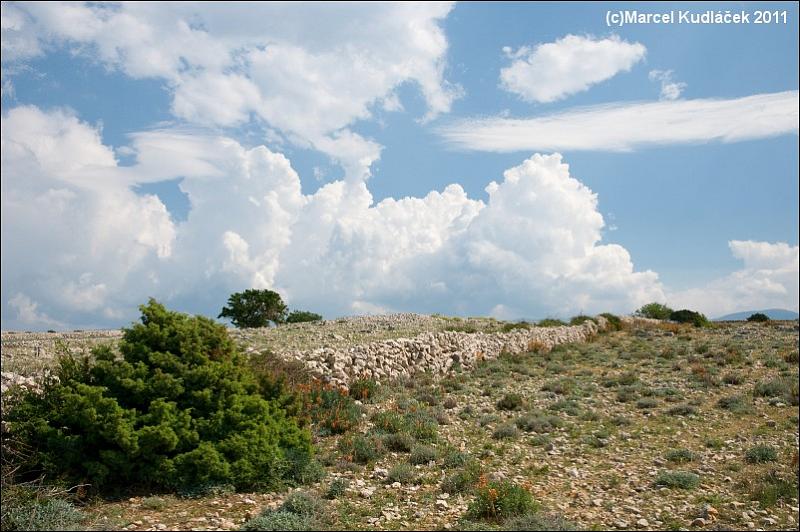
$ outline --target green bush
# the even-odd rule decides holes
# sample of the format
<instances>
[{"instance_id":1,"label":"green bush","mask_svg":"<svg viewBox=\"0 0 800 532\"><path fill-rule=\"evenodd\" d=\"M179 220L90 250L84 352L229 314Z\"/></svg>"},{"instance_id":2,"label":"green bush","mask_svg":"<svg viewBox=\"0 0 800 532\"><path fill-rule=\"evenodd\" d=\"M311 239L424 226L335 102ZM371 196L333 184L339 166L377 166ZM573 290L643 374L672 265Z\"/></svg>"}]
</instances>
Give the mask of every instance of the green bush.
<instances>
[{"instance_id":1,"label":"green bush","mask_svg":"<svg viewBox=\"0 0 800 532\"><path fill-rule=\"evenodd\" d=\"M669 320L673 310L664 304L654 302L645 305L638 309L635 313L636 316L641 317L660 320Z\"/></svg>"},{"instance_id":2,"label":"green bush","mask_svg":"<svg viewBox=\"0 0 800 532\"><path fill-rule=\"evenodd\" d=\"M558 416L539 412L526 414L516 419L515 423L518 428L524 431L542 433L549 432L559 427L563 426L563 422Z\"/></svg>"},{"instance_id":3,"label":"green bush","mask_svg":"<svg viewBox=\"0 0 800 532\"><path fill-rule=\"evenodd\" d=\"M335 478L329 485L325 495L326 499L336 499L340 497L345 494L347 489L349 486L349 480L345 478Z\"/></svg>"},{"instance_id":4,"label":"green bush","mask_svg":"<svg viewBox=\"0 0 800 532\"><path fill-rule=\"evenodd\" d=\"M65 499L53 496L45 491L26 486L17 485L3 486L2 495L2 524L0 528L5 531L22 531L79 530L86 516Z\"/></svg>"},{"instance_id":5,"label":"green bush","mask_svg":"<svg viewBox=\"0 0 800 532\"><path fill-rule=\"evenodd\" d=\"M569 325L574 326L582 325L584 323L588 321L597 322L593 317L585 315L578 315L571 318Z\"/></svg>"},{"instance_id":6,"label":"green bush","mask_svg":"<svg viewBox=\"0 0 800 532\"><path fill-rule=\"evenodd\" d=\"M411 449L411 453L409 457L409 463L416 465L423 465L436 460L438 456L438 452L434 447L427 445L416 445Z\"/></svg>"},{"instance_id":7,"label":"green bush","mask_svg":"<svg viewBox=\"0 0 800 532\"><path fill-rule=\"evenodd\" d=\"M599 315L607 320L607 330L612 331L617 331L622 330L623 326L622 320L617 316L613 314L609 313L603 313Z\"/></svg>"},{"instance_id":8,"label":"green bush","mask_svg":"<svg viewBox=\"0 0 800 532\"><path fill-rule=\"evenodd\" d=\"M517 329L530 330L531 324L524 321L513 323L506 323L502 326L501 331L504 332L509 332Z\"/></svg>"},{"instance_id":9,"label":"green bush","mask_svg":"<svg viewBox=\"0 0 800 532\"><path fill-rule=\"evenodd\" d=\"M493 432L492 437L499 440L506 439L516 439L519 435L519 430L514 424L510 423L505 423L497 426Z\"/></svg>"},{"instance_id":10,"label":"green bush","mask_svg":"<svg viewBox=\"0 0 800 532\"><path fill-rule=\"evenodd\" d=\"M741 395L733 395L720 398L717 402L718 407L729 411L736 414L744 414L753 413L754 410L750 400Z\"/></svg>"},{"instance_id":11,"label":"green bush","mask_svg":"<svg viewBox=\"0 0 800 532\"><path fill-rule=\"evenodd\" d=\"M315 384L308 389L306 398L311 417L320 435L342 434L353 430L358 427L361 420L362 408L342 389L333 387L328 385L322 386Z\"/></svg>"},{"instance_id":12,"label":"green bush","mask_svg":"<svg viewBox=\"0 0 800 532\"><path fill-rule=\"evenodd\" d=\"M750 463L763 463L776 461L778 456L775 448L768 445L760 444L748 449L745 454L746 461Z\"/></svg>"},{"instance_id":13,"label":"green bush","mask_svg":"<svg viewBox=\"0 0 800 532\"><path fill-rule=\"evenodd\" d=\"M503 524L503 530L514 531L546 531L550 532L563 531L574 531L579 529L576 524L560 516L556 516L544 515L540 513L528 513L528 514L513 518L507 521Z\"/></svg>"},{"instance_id":14,"label":"green bush","mask_svg":"<svg viewBox=\"0 0 800 532\"><path fill-rule=\"evenodd\" d=\"M356 435L347 435L339 441L339 449L348 461L360 464L366 464L375 460L384 454L385 451L382 439L376 436L366 436L358 434Z\"/></svg>"},{"instance_id":15,"label":"green bush","mask_svg":"<svg viewBox=\"0 0 800 532\"><path fill-rule=\"evenodd\" d=\"M467 516L471 518L500 521L510 518L536 512L538 508L530 493L522 487L505 480L498 482L491 482L478 488L475 499L470 504L467 511Z\"/></svg>"},{"instance_id":16,"label":"green bush","mask_svg":"<svg viewBox=\"0 0 800 532\"><path fill-rule=\"evenodd\" d=\"M230 483L238 489L269 487L291 480L311 461L311 437L281 408L279 400L265 398L251 370L239 354L225 327L210 320L169 311L153 299L141 308L141 322L125 330L119 345L120 357L106 346L93 349L94 360L61 357L56 379L45 382L42 395L26 394L5 417L14 436L36 449L22 469L40 470L52 477L76 484L89 483L96 489L129 488L133 486L168 489Z\"/></svg>"},{"instance_id":17,"label":"green bush","mask_svg":"<svg viewBox=\"0 0 800 532\"><path fill-rule=\"evenodd\" d=\"M285 511L268 511L248 521L242 526L241 530L246 531L302 531L317 530L316 526L310 518Z\"/></svg>"},{"instance_id":18,"label":"green bush","mask_svg":"<svg viewBox=\"0 0 800 532\"><path fill-rule=\"evenodd\" d=\"M786 377L777 377L768 381L762 381L756 384L754 388L754 395L761 397L779 398L788 404L798 406L798 382L797 375Z\"/></svg>"},{"instance_id":19,"label":"green bush","mask_svg":"<svg viewBox=\"0 0 800 532\"><path fill-rule=\"evenodd\" d=\"M567 324L563 321L559 319L550 318L546 318L539 321L537 324L538 327L551 327L566 326Z\"/></svg>"},{"instance_id":20,"label":"green bush","mask_svg":"<svg viewBox=\"0 0 800 532\"><path fill-rule=\"evenodd\" d=\"M673 449L668 451L665 455L665 457L668 461L676 463L684 463L693 461L697 456L688 449L682 448L680 449Z\"/></svg>"},{"instance_id":21,"label":"green bush","mask_svg":"<svg viewBox=\"0 0 800 532\"><path fill-rule=\"evenodd\" d=\"M504 410L509 411L518 409L522 407L524 403L524 400L521 395L514 393L510 393L503 396L498 402L496 406L500 410Z\"/></svg>"},{"instance_id":22,"label":"green bush","mask_svg":"<svg viewBox=\"0 0 800 532\"><path fill-rule=\"evenodd\" d=\"M384 446L388 451L406 453L410 452L415 443L415 439L410 434L404 433L392 433L384 435L382 442Z\"/></svg>"},{"instance_id":23,"label":"green bush","mask_svg":"<svg viewBox=\"0 0 800 532\"><path fill-rule=\"evenodd\" d=\"M690 323L696 327L700 327L709 326L709 321L704 314L686 309L671 312L669 319L679 323Z\"/></svg>"},{"instance_id":24,"label":"green bush","mask_svg":"<svg viewBox=\"0 0 800 532\"><path fill-rule=\"evenodd\" d=\"M670 488L693 489L699 485L699 477L697 474L686 471L666 471L659 474L654 483L658 486L665 486Z\"/></svg>"},{"instance_id":25,"label":"green bush","mask_svg":"<svg viewBox=\"0 0 800 532\"><path fill-rule=\"evenodd\" d=\"M374 379L361 379L357 379L350 383L348 395L354 399L366 402L374 397L379 384Z\"/></svg>"},{"instance_id":26,"label":"green bush","mask_svg":"<svg viewBox=\"0 0 800 532\"><path fill-rule=\"evenodd\" d=\"M409 464L401 462L396 464L388 471L387 480L390 483L398 482L402 484L412 484L416 481L417 475L415 468Z\"/></svg>"},{"instance_id":27,"label":"green bush","mask_svg":"<svg viewBox=\"0 0 800 532\"><path fill-rule=\"evenodd\" d=\"M249 328L266 327L271 322L278 324L285 322L287 309L279 294L273 291L264 289L260 290L249 289L242 292L233 294L229 297L227 305L222 310L218 318L230 318L232 323L239 328Z\"/></svg>"},{"instance_id":28,"label":"green bush","mask_svg":"<svg viewBox=\"0 0 800 532\"><path fill-rule=\"evenodd\" d=\"M749 322L766 322L770 321L770 319L766 314L760 313L755 313L751 315L747 318L748 323Z\"/></svg>"},{"instance_id":29,"label":"green bush","mask_svg":"<svg viewBox=\"0 0 800 532\"><path fill-rule=\"evenodd\" d=\"M474 460L470 460L465 464L463 468L444 478L441 485L441 491L452 495L469 492L473 488L480 478L481 472L480 464Z\"/></svg>"},{"instance_id":30,"label":"green bush","mask_svg":"<svg viewBox=\"0 0 800 532\"><path fill-rule=\"evenodd\" d=\"M320 321L323 319L321 315L312 312L306 311L291 311L286 318L285 323L298 323Z\"/></svg>"}]
</instances>

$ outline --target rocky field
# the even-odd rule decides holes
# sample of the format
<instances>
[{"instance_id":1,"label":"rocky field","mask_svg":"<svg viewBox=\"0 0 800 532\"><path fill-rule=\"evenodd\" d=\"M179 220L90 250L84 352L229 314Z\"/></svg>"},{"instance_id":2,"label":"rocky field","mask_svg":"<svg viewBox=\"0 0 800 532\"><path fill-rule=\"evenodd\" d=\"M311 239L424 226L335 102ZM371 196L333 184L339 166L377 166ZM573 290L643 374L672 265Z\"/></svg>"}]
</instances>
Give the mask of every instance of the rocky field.
<instances>
[{"instance_id":1,"label":"rocky field","mask_svg":"<svg viewBox=\"0 0 800 532\"><path fill-rule=\"evenodd\" d=\"M451 362L452 354L498 344L497 356L475 357L468 363L451 364L444 373L415 371L386 376L379 386L371 379L350 380L350 396L360 399L343 405L345 425L321 416L313 425L320 471L309 484L282 493L231 493L224 485L196 495L144 493L118 500L96 500L84 504L81 525L97 529L152 530L311 529L508 529L523 530L596 529L796 530L798 526L798 322L759 324L728 323L705 328L628 321L621 330L570 336L572 329L555 328L547 333L514 328L493 320L398 315L386 318L362 318L235 333L245 351L283 353L288 361L307 356L332 363L305 367L313 372L328 371L343 360L355 366L359 346L370 345L402 351L400 338L437 340ZM114 342L119 337L110 332L65 338L43 335L33 338L3 333L3 372L24 376L46 366L56 348L77 351L95 342ZM495 512L497 508L522 506L510 485L528 492L534 500L515 516ZM456 338L451 347L441 338Z\"/></svg>"}]
</instances>

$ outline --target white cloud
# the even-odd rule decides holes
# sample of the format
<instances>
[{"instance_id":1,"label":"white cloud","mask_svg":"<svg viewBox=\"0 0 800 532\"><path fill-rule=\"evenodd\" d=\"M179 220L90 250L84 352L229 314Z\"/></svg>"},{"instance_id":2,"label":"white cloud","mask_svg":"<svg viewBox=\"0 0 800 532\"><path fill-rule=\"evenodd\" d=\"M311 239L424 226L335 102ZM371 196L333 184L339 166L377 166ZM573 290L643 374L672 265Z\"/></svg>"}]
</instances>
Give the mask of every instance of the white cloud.
<instances>
[{"instance_id":1,"label":"white cloud","mask_svg":"<svg viewBox=\"0 0 800 532\"><path fill-rule=\"evenodd\" d=\"M500 77L502 88L519 96L526 101L547 103L563 99L569 95L587 90L593 85L609 79L620 72L628 71L639 61L643 59L646 53L646 47L639 43L630 43L621 39L616 35L603 39L598 39L588 36L568 35L554 42L539 44L534 47L524 46L515 51L505 46L503 51L512 61L510 65L501 70Z\"/></svg>"},{"instance_id":2,"label":"white cloud","mask_svg":"<svg viewBox=\"0 0 800 532\"><path fill-rule=\"evenodd\" d=\"M462 149L501 152L545 150L565 151L574 150L594 150L627 151L650 145L711 142L735 142L792 133L798 134L798 90L777 93L761 94L735 99L704 99L665 101L649 103L626 103L585 107L540 117L525 119L492 118L459 120L438 129L441 136L454 147Z\"/></svg>"},{"instance_id":3,"label":"white cloud","mask_svg":"<svg viewBox=\"0 0 800 532\"><path fill-rule=\"evenodd\" d=\"M727 276L709 282L706 286L673 293L668 298L673 307L697 309L711 317L716 317L735 312L773 308L781 308L798 311L798 263L800 255L800 248L781 242L777 243L733 240L728 243L734 257L743 261L744 267Z\"/></svg>"},{"instance_id":4,"label":"white cloud","mask_svg":"<svg viewBox=\"0 0 800 532\"><path fill-rule=\"evenodd\" d=\"M672 78L674 72L671 70L650 70L648 77L651 81L659 81L661 86L660 97L661 100L677 100L688 85L684 82L675 82Z\"/></svg>"},{"instance_id":5,"label":"white cloud","mask_svg":"<svg viewBox=\"0 0 800 532\"><path fill-rule=\"evenodd\" d=\"M17 323L35 328L49 327L58 328L63 328L64 324L51 318L45 314L38 311L38 304L22 293L18 293L8 301L9 307L15 311Z\"/></svg>"},{"instance_id":6,"label":"white cloud","mask_svg":"<svg viewBox=\"0 0 800 532\"><path fill-rule=\"evenodd\" d=\"M419 198L388 199L375 203L364 181L343 180L326 183L315 194L303 195L299 177L287 158L262 146L248 149L231 139L178 130L146 131L132 136L133 166L118 167L111 149L101 144L98 131L63 111L43 112L33 107L20 107L3 116L2 281L4 294L21 292L39 305L33 309L42 316L62 317L71 324L116 324L135 316L135 307L151 295L194 312L216 313L231 292L252 286L277 289L294 308L307 308L331 316L378 310L409 310L475 314L499 313L530 317L606 310L625 311L664 295L655 272L635 272L628 252L620 246L600 243L604 221L597 209L597 196L573 177L559 155L536 155L505 173L502 181L488 185L489 202L471 199L457 183ZM174 225L162 203L154 196L139 197L129 190L136 183L179 177L192 206L186 221ZM3 327L22 326L20 300L4 301Z\"/></svg>"},{"instance_id":7,"label":"white cloud","mask_svg":"<svg viewBox=\"0 0 800 532\"><path fill-rule=\"evenodd\" d=\"M447 42L440 24L452 8L450 3L305 4L272 2L256 3L93 3L50 3L3 4L3 62L18 62L64 46L135 78L161 78L173 94L172 111L176 116L193 124L229 127L255 120L279 131L299 145L314 147L341 163L353 180L369 177L369 165L379 157L380 145L349 130L355 121L372 118L375 108L401 109L395 90L406 82L417 85L427 104L426 120L446 112L462 90L444 80Z\"/></svg>"},{"instance_id":8,"label":"white cloud","mask_svg":"<svg viewBox=\"0 0 800 532\"><path fill-rule=\"evenodd\" d=\"M129 182L116 164L112 150L101 143L98 130L80 121L68 111L58 110L46 113L34 107L13 108L2 116L2 294L20 291L42 308L43 315L56 316L75 325L101 311L113 311L118 305L129 309L132 296L140 297L155 286L149 279L150 271L172 255L175 231L166 208L155 196L138 196L128 188ZM36 309L18 299L19 323L24 324Z\"/></svg>"}]
</instances>

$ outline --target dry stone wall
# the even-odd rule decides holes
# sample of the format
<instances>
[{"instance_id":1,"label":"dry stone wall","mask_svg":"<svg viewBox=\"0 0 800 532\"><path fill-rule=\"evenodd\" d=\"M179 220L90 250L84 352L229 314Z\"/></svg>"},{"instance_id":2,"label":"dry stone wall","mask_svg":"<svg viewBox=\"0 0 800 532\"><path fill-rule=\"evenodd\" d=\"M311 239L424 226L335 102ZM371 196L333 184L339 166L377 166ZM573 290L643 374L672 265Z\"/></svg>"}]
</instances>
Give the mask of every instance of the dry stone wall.
<instances>
[{"instance_id":1,"label":"dry stone wall","mask_svg":"<svg viewBox=\"0 0 800 532\"><path fill-rule=\"evenodd\" d=\"M578 326L570 326L523 329L516 329L510 332L480 333L449 332L425 333L410 339L401 338L337 349L328 347L283 353L283 356L302 362L321 379L336 385L345 386L354 379L367 378L382 381L411 376L419 372L426 372L436 376L442 376L454 370L457 366L465 370L472 369L480 360L497 358L502 353L516 354L531 351L548 351L558 344L586 341L607 327L607 321L602 317L597 317L598 323L588 321Z\"/></svg>"},{"instance_id":2,"label":"dry stone wall","mask_svg":"<svg viewBox=\"0 0 800 532\"><path fill-rule=\"evenodd\" d=\"M419 334L409 338L394 338L352 345L339 345L302 349L284 349L276 351L279 356L300 361L322 380L345 388L353 379L368 378L383 381L412 376L417 373L429 373L435 376L447 375L457 367L470 371L480 360L494 359L504 352L514 354L532 351L545 352L560 344L586 341L607 327L607 320L599 315L597 322L587 321L577 326L519 328L508 332L476 332L436 331ZM62 343L69 351L81 351L94 345L107 343L114 344L121 338L121 331L76 331L67 333L21 333L3 332L2 337L3 364L2 383L3 392L12 384L33 385L32 375L41 375L52 362L53 351ZM10 362L26 358L41 361L38 371L17 371ZM426 318L419 315L393 315L376 318L391 324L403 317L408 322L410 316L417 320ZM238 331L236 337L246 345L246 351L258 351L257 346L247 346L249 338L240 336ZM650 321L623 317L625 321Z\"/></svg>"}]
</instances>

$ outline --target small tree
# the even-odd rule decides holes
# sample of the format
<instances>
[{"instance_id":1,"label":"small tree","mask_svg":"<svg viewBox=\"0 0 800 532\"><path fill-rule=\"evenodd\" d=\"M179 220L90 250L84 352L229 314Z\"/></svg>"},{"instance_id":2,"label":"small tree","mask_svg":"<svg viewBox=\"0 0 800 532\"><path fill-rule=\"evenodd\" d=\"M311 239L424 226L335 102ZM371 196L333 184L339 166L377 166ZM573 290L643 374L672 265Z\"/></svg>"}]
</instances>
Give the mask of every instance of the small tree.
<instances>
[{"instance_id":1,"label":"small tree","mask_svg":"<svg viewBox=\"0 0 800 532\"><path fill-rule=\"evenodd\" d=\"M747 319L748 322L765 322L770 321L770 319L766 314L762 313L755 313L750 316Z\"/></svg>"},{"instance_id":2,"label":"small tree","mask_svg":"<svg viewBox=\"0 0 800 532\"><path fill-rule=\"evenodd\" d=\"M653 319L662 320L669 320L673 310L664 304L653 302L643 306L635 312L636 316Z\"/></svg>"},{"instance_id":3,"label":"small tree","mask_svg":"<svg viewBox=\"0 0 800 532\"><path fill-rule=\"evenodd\" d=\"M218 317L221 318L225 317L230 318L233 324L239 328L267 327L271 321L276 324L283 323L286 318L287 308L278 292L264 289L260 290L248 289L243 292L234 293L229 297L227 305L222 310Z\"/></svg>"},{"instance_id":4,"label":"small tree","mask_svg":"<svg viewBox=\"0 0 800 532\"><path fill-rule=\"evenodd\" d=\"M61 357L56 379L46 382L42 394L28 393L4 417L11 431L29 452L23 470L38 471L71 484L89 483L96 489L104 490L134 487L187 490L210 485L231 484L239 489L270 488L299 478L312 457L311 436L285 409L283 388L262 389L223 326L207 318L171 312L152 299L142 310L141 322L125 330L119 345L119 356L107 346L93 348L93 359Z\"/></svg>"},{"instance_id":5,"label":"small tree","mask_svg":"<svg viewBox=\"0 0 800 532\"><path fill-rule=\"evenodd\" d=\"M323 319L321 315L312 312L306 311L292 311L286 319L286 323L296 323L307 322L320 321Z\"/></svg>"},{"instance_id":6,"label":"small tree","mask_svg":"<svg viewBox=\"0 0 800 532\"><path fill-rule=\"evenodd\" d=\"M670 320L680 323L690 323L697 327L703 327L709 325L709 321L704 314L686 309L681 309L683 310L673 311L670 315Z\"/></svg>"}]
</instances>

